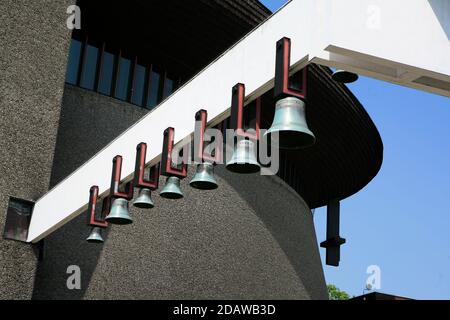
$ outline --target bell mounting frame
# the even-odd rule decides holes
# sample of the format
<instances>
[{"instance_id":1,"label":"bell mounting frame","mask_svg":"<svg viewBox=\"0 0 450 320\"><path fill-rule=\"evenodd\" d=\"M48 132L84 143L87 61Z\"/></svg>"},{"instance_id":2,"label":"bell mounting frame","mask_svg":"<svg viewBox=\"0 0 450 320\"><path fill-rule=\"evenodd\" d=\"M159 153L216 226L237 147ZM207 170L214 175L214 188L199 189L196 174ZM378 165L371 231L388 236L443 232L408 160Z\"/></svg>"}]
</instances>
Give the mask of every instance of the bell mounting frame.
<instances>
[{"instance_id":1,"label":"bell mounting frame","mask_svg":"<svg viewBox=\"0 0 450 320\"><path fill-rule=\"evenodd\" d=\"M125 192L119 191L120 185L122 169L123 156L117 155L113 160L113 164L111 180L110 195L110 199L117 198L121 198L125 199L129 201L133 199L134 193L134 189L133 182L127 183L125 187Z\"/></svg>"},{"instance_id":2,"label":"bell mounting frame","mask_svg":"<svg viewBox=\"0 0 450 320\"><path fill-rule=\"evenodd\" d=\"M222 158L222 154L220 148L215 149L214 157L209 156L204 154L205 143L204 138L205 140L205 135L207 124L207 120L208 114L206 110L202 109L196 113L195 118L196 121L195 124L194 138L199 138L194 141L194 160L199 163L209 162L213 164L220 163ZM220 130L222 127L222 123L219 126Z\"/></svg>"},{"instance_id":3,"label":"bell mounting frame","mask_svg":"<svg viewBox=\"0 0 450 320\"><path fill-rule=\"evenodd\" d=\"M261 109L262 101L261 97L258 97L255 102L256 104L255 130L255 134L248 133L244 132L243 125L244 127L244 113L245 91L245 84L239 83L233 87L232 92L231 120L230 124L232 129L236 130L236 136L253 140L258 141L260 137L261 119Z\"/></svg>"},{"instance_id":4,"label":"bell mounting frame","mask_svg":"<svg viewBox=\"0 0 450 320\"><path fill-rule=\"evenodd\" d=\"M153 191L158 189L159 185L159 180L160 172L159 163L151 168L149 174L149 181L145 177L145 169L147 148L147 144L142 141L137 147L136 159L133 186L137 188L142 188L149 189Z\"/></svg>"},{"instance_id":5,"label":"bell mounting frame","mask_svg":"<svg viewBox=\"0 0 450 320\"><path fill-rule=\"evenodd\" d=\"M289 72L291 64L291 38L284 37L277 42L276 49L276 68L275 73L274 96L275 98L279 99L287 97L295 97L301 99L305 101L307 97L307 90L308 66L302 69L302 88L298 89L290 87L290 79Z\"/></svg>"},{"instance_id":6,"label":"bell mounting frame","mask_svg":"<svg viewBox=\"0 0 450 320\"><path fill-rule=\"evenodd\" d=\"M108 228L108 223L105 219L109 212L111 200L110 197L105 197L103 200L101 214L101 219L97 219L96 214L96 208L98 200L99 188L98 186L92 186L90 189L90 193L88 209L88 225L94 227L98 227L104 229Z\"/></svg>"},{"instance_id":7,"label":"bell mounting frame","mask_svg":"<svg viewBox=\"0 0 450 320\"><path fill-rule=\"evenodd\" d=\"M187 164L185 164L183 160L182 164L180 169L172 166L172 154L174 146L174 141L175 129L169 126L164 132L164 137L162 154L161 163L160 174L164 176L172 176L177 177L182 179L187 177Z\"/></svg>"}]
</instances>

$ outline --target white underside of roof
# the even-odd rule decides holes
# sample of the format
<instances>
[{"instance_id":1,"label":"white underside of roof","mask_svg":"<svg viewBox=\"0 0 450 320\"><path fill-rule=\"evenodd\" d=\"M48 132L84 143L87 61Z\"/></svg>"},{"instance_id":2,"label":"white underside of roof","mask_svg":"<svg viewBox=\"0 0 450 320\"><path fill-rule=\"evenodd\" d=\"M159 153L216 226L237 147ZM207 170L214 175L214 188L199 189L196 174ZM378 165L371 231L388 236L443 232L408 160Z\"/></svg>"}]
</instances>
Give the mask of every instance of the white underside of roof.
<instances>
[{"instance_id":1,"label":"white underside of roof","mask_svg":"<svg viewBox=\"0 0 450 320\"><path fill-rule=\"evenodd\" d=\"M176 142L188 136L193 132L195 114L200 108L207 109L211 125L219 122L228 116L231 103L231 88L238 82L246 83L248 102L269 90L273 85L275 65L275 43L284 36L292 38L292 49L291 58L294 72L311 63L317 63L351 71L363 75L450 97L450 0L293 0L247 36L141 120L36 202L29 230L28 242L37 242L86 210L90 186L98 185L103 196L109 191L112 162L113 156L120 155L124 157L122 177L130 180L133 172L136 147L140 142L148 143L147 157L152 165L158 162L162 148L163 131L168 127L175 127Z\"/></svg>"}]
</instances>

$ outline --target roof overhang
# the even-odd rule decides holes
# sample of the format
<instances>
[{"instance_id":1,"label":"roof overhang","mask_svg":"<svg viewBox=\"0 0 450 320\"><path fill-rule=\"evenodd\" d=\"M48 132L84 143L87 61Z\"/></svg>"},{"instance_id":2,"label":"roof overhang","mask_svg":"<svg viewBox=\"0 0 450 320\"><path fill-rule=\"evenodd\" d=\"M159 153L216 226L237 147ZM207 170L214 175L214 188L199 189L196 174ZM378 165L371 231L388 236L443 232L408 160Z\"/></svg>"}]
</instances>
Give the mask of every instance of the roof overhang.
<instances>
[{"instance_id":1,"label":"roof overhang","mask_svg":"<svg viewBox=\"0 0 450 320\"><path fill-rule=\"evenodd\" d=\"M369 0L293 0L239 42L182 87L163 103L130 128L90 160L36 202L29 230L28 242L37 242L87 209L88 189L93 185L98 185L103 196L108 193L110 180L110 166L112 158L120 153L124 158L122 174L129 181L134 169L135 146L143 141L148 143L147 157L152 165L158 162L162 148L162 132L168 127L176 128L176 142L192 134L193 123L185 119L194 119L195 113L201 108L208 109L211 126L229 116L230 100L230 89L238 82L246 83L248 103L272 88L275 65L275 43L282 37L292 38L292 49L291 58L294 72L313 62L344 69L379 79L443 95L450 96L450 58L448 0L399 0L395 1ZM168 114L177 115L169 119Z\"/></svg>"}]
</instances>

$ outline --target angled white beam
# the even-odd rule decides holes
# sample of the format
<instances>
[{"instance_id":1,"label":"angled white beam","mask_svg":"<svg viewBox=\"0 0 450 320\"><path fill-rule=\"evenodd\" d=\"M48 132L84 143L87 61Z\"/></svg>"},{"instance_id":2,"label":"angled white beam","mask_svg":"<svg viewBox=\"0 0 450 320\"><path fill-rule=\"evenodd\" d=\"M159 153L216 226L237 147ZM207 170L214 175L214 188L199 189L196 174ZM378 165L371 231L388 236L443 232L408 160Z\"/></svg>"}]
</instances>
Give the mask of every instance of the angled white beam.
<instances>
[{"instance_id":1,"label":"angled white beam","mask_svg":"<svg viewBox=\"0 0 450 320\"><path fill-rule=\"evenodd\" d=\"M348 70L363 75L398 84L450 97L450 0L382 0L360 1L320 0L317 8L318 12L316 24L321 26L312 31L318 44L313 47L319 51L311 52L312 62Z\"/></svg>"},{"instance_id":2,"label":"angled white beam","mask_svg":"<svg viewBox=\"0 0 450 320\"><path fill-rule=\"evenodd\" d=\"M440 10L448 10L448 2L444 0L345 0L293 0L206 68L154 110L130 128L90 160L36 202L29 230L28 242L37 242L87 209L88 192L91 185L98 185L103 196L108 192L113 156L120 155L124 156L123 171L124 180L130 180L134 169L135 147L141 142L148 142L147 158L153 164L158 162L162 148L162 133L168 127L175 127L176 142L188 136L193 132L195 113L202 108L208 110L210 124L215 124L227 117L231 103L231 88L238 82L246 83L248 102L272 88L275 66L275 43L284 36L292 38L292 54L293 71L299 70L308 63L315 62L352 71L387 81L398 83L436 93L450 96L450 57L448 12L443 14Z\"/></svg>"}]
</instances>

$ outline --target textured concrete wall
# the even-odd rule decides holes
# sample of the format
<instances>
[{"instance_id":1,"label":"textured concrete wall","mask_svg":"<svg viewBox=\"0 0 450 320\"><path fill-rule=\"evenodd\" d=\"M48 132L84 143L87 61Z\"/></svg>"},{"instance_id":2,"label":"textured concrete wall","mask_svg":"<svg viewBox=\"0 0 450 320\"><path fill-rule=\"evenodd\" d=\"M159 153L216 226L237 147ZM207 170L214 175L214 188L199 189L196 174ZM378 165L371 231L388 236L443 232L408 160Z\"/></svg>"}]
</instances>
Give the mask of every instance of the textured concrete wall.
<instances>
[{"instance_id":1,"label":"textured concrete wall","mask_svg":"<svg viewBox=\"0 0 450 320\"><path fill-rule=\"evenodd\" d=\"M53 186L86 162L110 142L133 124L149 111L146 109L131 105L125 102L70 85L66 85L62 104L60 124L55 152L54 164L51 181L52 186Z\"/></svg>"},{"instance_id":2,"label":"textured concrete wall","mask_svg":"<svg viewBox=\"0 0 450 320\"><path fill-rule=\"evenodd\" d=\"M177 201L165 200L154 194L156 208L148 211L132 209L135 224L128 226L114 226L108 230L105 245L94 245L84 242L89 232L84 214L54 233L45 240L45 260L39 263L33 299L210 299L262 299L266 298L327 299L327 293L311 213L304 201L288 186L277 177L243 176L228 173L223 167L217 167L217 173L220 187L217 191L202 192L188 187L189 178L183 181L184 199ZM118 134L142 116L145 111L122 102L80 89L66 86L61 124L55 158L54 183L70 173ZM66 285L67 277L66 271L69 265L79 265L82 273L82 290L68 290ZM191 167L190 176L194 173Z\"/></svg>"},{"instance_id":3,"label":"textured concrete wall","mask_svg":"<svg viewBox=\"0 0 450 320\"><path fill-rule=\"evenodd\" d=\"M10 196L31 200L35 200L48 190L64 83L70 34L66 26L66 8L74 1L68 0L59 1L49 0L30 1L26 0L1 0L0 5L0 151L0 225L3 232L6 210ZM35 255L32 246L0 239L0 299L26 299L31 297L36 263Z\"/></svg>"}]
</instances>

